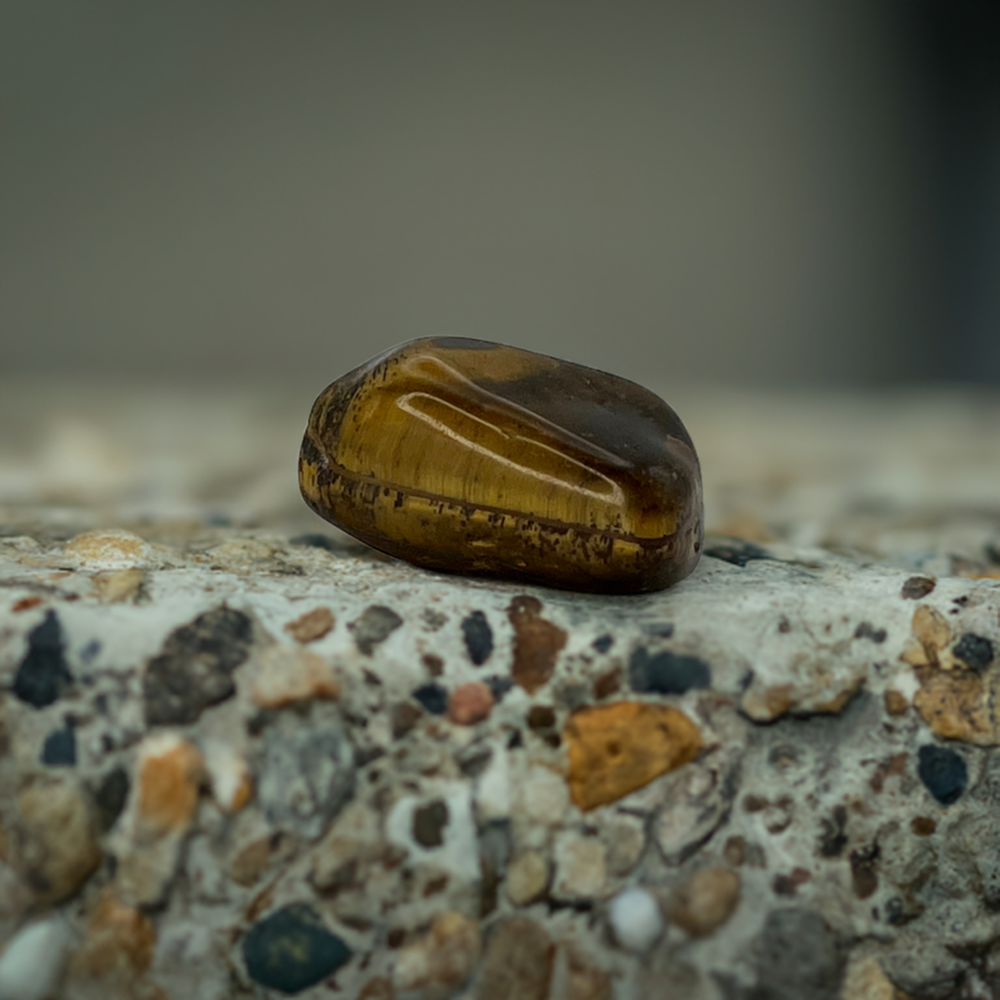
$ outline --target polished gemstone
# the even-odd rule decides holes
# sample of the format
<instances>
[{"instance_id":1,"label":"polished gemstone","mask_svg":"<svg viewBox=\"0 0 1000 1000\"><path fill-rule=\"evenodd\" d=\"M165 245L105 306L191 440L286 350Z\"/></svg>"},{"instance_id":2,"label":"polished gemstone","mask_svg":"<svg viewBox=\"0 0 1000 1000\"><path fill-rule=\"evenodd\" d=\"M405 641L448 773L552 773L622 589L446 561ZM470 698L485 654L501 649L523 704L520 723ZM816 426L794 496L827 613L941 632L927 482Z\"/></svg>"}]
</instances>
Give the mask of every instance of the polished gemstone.
<instances>
[{"instance_id":1,"label":"polished gemstone","mask_svg":"<svg viewBox=\"0 0 1000 1000\"><path fill-rule=\"evenodd\" d=\"M702 492L699 464L691 439L676 413L654 393L628 380L569 362L485 341L443 338L412 341L375 358L329 385L315 401L302 445L299 467L300 485L305 501L322 517L377 549L427 568L497 576L586 591L633 592L663 588L687 576L698 561L702 544Z\"/></svg>"}]
</instances>

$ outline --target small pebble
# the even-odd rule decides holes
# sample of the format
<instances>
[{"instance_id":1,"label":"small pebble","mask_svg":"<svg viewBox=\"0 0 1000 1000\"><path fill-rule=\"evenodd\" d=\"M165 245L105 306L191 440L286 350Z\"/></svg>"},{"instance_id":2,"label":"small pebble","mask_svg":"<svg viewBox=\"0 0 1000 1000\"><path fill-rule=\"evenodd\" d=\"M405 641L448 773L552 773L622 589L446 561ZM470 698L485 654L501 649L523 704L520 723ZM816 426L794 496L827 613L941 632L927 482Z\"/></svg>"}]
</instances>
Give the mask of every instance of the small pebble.
<instances>
[{"instance_id":1,"label":"small pebble","mask_svg":"<svg viewBox=\"0 0 1000 1000\"><path fill-rule=\"evenodd\" d=\"M912 576L905 581L901 589L901 596L906 599L919 599L927 595L933 591L936 585L936 580L927 577L917 576Z\"/></svg>"},{"instance_id":2,"label":"small pebble","mask_svg":"<svg viewBox=\"0 0 1000 1000\"><path fill-rule=\"evenodd\" d=\"M138 909L124 904L112 895L105 893L90 918L82 945L74 954L71 961L71 977L75 979L103 979L104 995L114 995L125 990L134 977L145 973L151 965L156 939L156 932L150 919Z\"/></svg>"},{"instance_id":3,"label":"small pebble","mask_svg":"<svg viewBox=\"0 0 1000 1000\"><path fill-rule=\"evenodd\" d=\"M297 993L322 981L350 960L352 952L345 942L326 928L321 919L309 905L298 903L283 908L254 924L244 938L242 950L248 974L264 987L288 994Z\"/></svg>"},{"instance_id":4,"label":"small pebble","mask_svg":"<svg viewBox=\"0 0 1000 1000\"><path fill-rule=\"evenodd\" d=\"M433 866L460 882L472 883L478 880L481 874L477 830L472 808L471 791L467 785L457 782L442 786L440 795L428 801L416 796L402 796L391 808L385 822L385 835L390 842L408 852L411 864Z\"/></svg>"},{"instance_id":5,"label":"small pebble","mask_svg":"<svg viewBox=\"0 0 1000 1000\"><path fill-rule=\"evenodd\" d=\"M465 644L470 658L474 665L481 666L491 655L493 648L493 633L484 612L478 610L473 612L462 621L461 625Z\"/></svg>"},{"instance_id":6,"label":"small pebble","mask_svg":"<svg viewBox=\"0 0 1000 1000\"><path fill-rule=\"evenodd\" d=\"M340 685L329 662L311 651L287 644L277 644L265 650L258 656L251 689L251 698L258 707L268 709L277 709L314 699L336 700L340 694Z\"/></svg>"},{"instance_id":7,"label":"small pebble","mask_svg":"<svg viewBox=\"0 0 1000 1000\"><path fill-rule=\"evenodd\" d=\"M918 755L918 774L932 796L941 804L947 806L957 801L964 791L968 782L968 774L966 762L959 754L950 749L931 744L920 747Z\"/></svg>"},{"instance_id":8,"label":"small pebble","mask_svg":"<svg viewBox=\"0 0 1000 1000\"><path fill-rule=\"evenodd\" d=\"M263 740L255 755L256 795L265 815L273 827L311 839L317 838L354 794L355 764L354 750L335 707L327 702L309 702L309 711L303 714L280 712L266 727Z\"/></svg>"},{"instance_id":9,"label":"small pebble","mask_svg":"<svg viewBox=\"0 0 1000 1000\"><path fill-rule=\"evenodd\" d=\"M416 688L412 693L413 697L431 714L442 715L448 710L448 690L441 685L433 683L429 683Z\"/></svg>"},{"instance_id":10,"label":"small pebble","mask_svg":"<svg viewBox=\"0 0 1000 1000\"><path fill-rule=\"evenodd\" d=\"M651 782L656 778L693 760L703 744L699 729L686 715L670 706L625 701L584 708L569 717L562 734L568 746L569 769L568 782L574 803L585 811L617 800Z\"/></svg>"},{"instance_id":11,"label":"small pebble","mask_svg":"<svg viewBox=\"0 0 1000 1000\"><path fill-rule=\"evenodd\" d=\"M453 995L469 978L475 969L482 951L482 941L477 921L456 912L447 912L436 915L429 933L401 950L395 967L395 982L401 991L415 991L424 1000L442 1000Z\"/></svg>"},{"instance_id":12,"label":"small pebble","mask_svg":"<svg viewBox=\"0 0 1000 1000\"><path fill-rule=\"evenodd\" d=\"M544 926L530 919L513 918L493 926L477 979L476 1000L548 1000L556 949Z\"/></svg>"},{"instance_id":13,"label":"small pebble","mask_svg":"<svg viewBox=\"0 0 1000 1000\"><path fill-rule=\"evenodd\" d=\"M556 827L564 821L569 804L569 792L562 776L541 765L536 765L531 767L525 779L518 784L516 791L516 815L530 823L548 827Z\"/></svg>"},{"instance_id":14,"label":"small pebble","mask_svg":"<svg viewBox=\"0 0 1000 1000\"><path fill-rule=\"evenodd\" d=\"M121 765L115 767L102 778L94 794L94 798L101 832L106 832L110 830L122 812L127 800L130 784L129 774Z\"/></svg>"},{"instance_id":15,"label":"small pebble","mask_svg":"<svg viewBox=\"0 0 1000 1000\"><path fill-rule=\"evenodd\" d=\"M116 890L126 904L139 906L154 906L163 900L180 862L181 849L196 812L203 773L203 760L200 751L190 742L173 733L158 733L146 738L140 746L132 790L124 815L115 832L113 850L117 858L115 873Z\"/></svg>"},{"instance_id":16,"label":"small pebble","mask_svg":"<svg viewBox=\"0 0 1000 1000\"><path fill-rule=\"evenodd\" d=\"M141 537L120 529L88 531L78 535L65 544L63 551L65 556L87 568L110 570L124 570L147 565L154 559L154 548Z\"/></svg>"},{"instance_id":17,"label":"small pebble","mask_svg":"<svg viewBox=\"0 0 1000 1000\"><path fill-rule=\"evenodd\" d=\"M551 894L558 899L590 899L604 895L607 871L607 849L604 843L596 837L581 835L573 831L565 831L557 837L554 848L555 873Z\"/></svg>"},{"instance_id":18,"label":"small pebble","mask_svg":"<svg viewBox=\"0 0 1000 1000\"><path fill-rule=\"evenodd\" d=\"M14 680L13 691L18 698L36 708L42 708L56 701L72 683L73 679L66 662L64 653L65 647L60 622L54 611L49 610L41 623L28 634L28 651L20 665Z\"/></svg>"},{"instance_id":19,"label":"small pebble","mask_svg":"<svg viewBox=\"0 0 1000 1000\"><path fill-rule=\"evenodd\" d=\"M623 948L635 952L644 952L660 937L664 928L664 922L658 902L650 893L641 888L631 888L621 892L610 902L608 915L615 938Z\"/></svg>"},{"instance_id":20,"label":"small pebble","mask_svg":"<svg viewBox=\"0 0 1000 1000\"><path fill-rule=\"evenodd\" d=\"M629 681L632 689L638 692L664 694L681 694L693 688L708 688L711 684L711 670L705 662L695 657L677 655L668 651L651 656L644 647L639 647L632 654L629 665Z\"/></svg>"},{"instance_id":21,"label":"small pebble","mask_svg":"<svg viewBox=\"0 0 1000 1000\"><path fill-rule=\"evenodd\" d=\"M335 618L329 608L324 606L316 608L302 615L298 618L284 626L284 630L296 641L303 644L319 640L329 633L335 625Z\"/></svg>"},{"instance_id":22,"label":"small pebble","mask_svg":"<svg viewBox=\"0 0 1000 1000\"><path fill-rule=\"evenodd\" d=\"M954 656L973 670L979 672L984 671L994 659L994 649L990 639L966 632L952 650Z\"/></svg>"},{"instance_id":23,"label":"small pebble","mask_svg":"<svg viewBox=\"0 0 1000 1000\"><path fill-rule=\"evenodd\" d=\"M670 920L694 937L703 937L712 933L731 916L739 900L741 884L740 875L723 867L712 867L695 872L675 893L670 910Z\"/></svg>"},{"instance_id":24,"label":"small pebble","mask_svg":"<svg viewBox=\"0 0 1000 1000\"><path fill-rule=\"evenodd\" d=\"M449 697L447 715L450 721L460 725L473 725L488 718L494 705L493 695L488 685L481 682L471 682L459 686L452 691Z\"/></svg>"},{"instance_id":25,"label":"small pebble","mask_svg":"<svg viewBox=\"0 0 1000 1000\"><path fill-rule=\"evenodd\" d=\"M892 716L899 716L903 715L908 711L910 704L905 695L900 691L893 689L889 689L884 692L884 705L887 713Z\"/></svg>"},{"instance_id":26,"label":"small pebble","mask_svg":"<svg viewBox=\"0 0 1000 1000\"><path fill-rule=\"evenodd\" d=\"M93 576L91 582L96 596L103 604L125 603L134 600L140 593L144 579L143 571L135 567L99 573Z\"/></svg>"},{"instance_id":27,"label":"small pebble","mask_svg":"<svg viewBox=\"0 0 1000 1000\"><path fill-rule=\"evenodd\" d=\"M506 890L511 903L516 906L525 906L535 901L544 894L548 881L548 866L544 856L540 851L528 850L514 858L508 866L506 876Z\"/></svg>"},{"instance_id":28,"label":"small pebble","mask_svg":"<svg viewBox=\"0 0 1000 1000\"><path fill-rule=\"evenodd\" d=\"M253 784L248 764L244 757L231 745L220 740L207 741L204 747L204 756L205 766L210 782L213 796L221 808L228 813L238 812L248 803L253 793Z\"/></svg>"},{"instance_id":29,"label":"small pebble","mask_svg":"<svg viewBox=\"0 0 1000 1000\"><path fill-rule=\"evenodd\" d=\"M198 616L193 621L176 629L165 640L161 653L150 660L143 681L143 697L147 725L183 725L196 722L204 710L231 697L236 689L231 674L248 658L253 639L253 624L247 615L222 605Z\"/></svg>"},{"instance_id":30,"label":"small pebble","mask_svg":"<svg viewBox=\"0 0 1000 1000\"><path fill-rule=\"evenodd\" d=\"M97 838L94 810L87 791L70 777L46 777L34 779L19 791L16 799L17 815L13 828L14 866L42 898L55 902L72 895L89 877L100 863L102 854Z\"/></svg>"},{"instance_id":31,"label":"small pebble","mask_svg":"<svg viewBox=\"0 0 1000 1000\"><path fill-rule=\"evenodd\" d=\"M11 938L0 956L0 999L5 1000L48 1000L55 996L73 941L73 934L68 924L59 916L51 916L23 928Z\"/></svg>"},{"instance_id":32,"label":"small pebble","mask_svg":"<svg viewBox=\"0 0 1000 1000\"><path fill-rule=\"evenodd\" d=\"M401 626L403 622L402 618L390 608L380 605L367 607L360 617L348 625L358 648L364 655L371 656L376 645L382 643L390 634Z\"/></svg>"},{"instance_id":33,"label":"small pebble","mask_svg":"<svg viewBox=\"0 0 1000 1000\"><path fill-rule=\"evenodd\" d=\"M74 728L67 724L64 728L52 731L45 739L41 756L42 763L51 766L72 766L76 764L76 738Z\"/></svg>"}]
</instances>

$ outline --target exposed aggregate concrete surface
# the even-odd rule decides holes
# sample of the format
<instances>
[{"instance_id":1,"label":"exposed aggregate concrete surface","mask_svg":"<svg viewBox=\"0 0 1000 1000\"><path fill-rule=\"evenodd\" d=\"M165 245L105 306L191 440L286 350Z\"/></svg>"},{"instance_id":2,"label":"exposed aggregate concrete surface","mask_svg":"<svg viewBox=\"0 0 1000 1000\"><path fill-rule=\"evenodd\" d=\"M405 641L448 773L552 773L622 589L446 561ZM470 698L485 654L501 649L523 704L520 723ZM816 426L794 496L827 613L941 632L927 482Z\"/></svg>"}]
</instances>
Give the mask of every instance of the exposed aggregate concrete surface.
<instances>
[{"instance_id":1,"label":"exposed aggregate concrete surface","mask_svg":"<svg viewBox=\"0 0 1000 1000\"><path fill-rule=\"evenodd\" d=\"M726 398L686 418L705 465L711 536L691 578L664 593L612 598L428 573L367 550L294 507L294 442L277 403L263 416L239 395L227 401L228 458L194 442L185 460L176 441L220 415L207 404L163 409L158 458L130 453L129 437L148 419L149 399L80 404L77 422L54 419L33 462L0 450L0 998L190 1000L294 995L306 998L537 1000L840 1000L1000 998L1000 447L995 403L826 401L822 420L801 400L730 404L731 426L772 434L755 467L724 434ZM905 426L927 429L930 439L903 450ZM180 484L166 499L160 478L171 461ZM863 475L881 455L899 476ZM76 454L64 472L47 457Z\"/></svg>"}]
</instances>

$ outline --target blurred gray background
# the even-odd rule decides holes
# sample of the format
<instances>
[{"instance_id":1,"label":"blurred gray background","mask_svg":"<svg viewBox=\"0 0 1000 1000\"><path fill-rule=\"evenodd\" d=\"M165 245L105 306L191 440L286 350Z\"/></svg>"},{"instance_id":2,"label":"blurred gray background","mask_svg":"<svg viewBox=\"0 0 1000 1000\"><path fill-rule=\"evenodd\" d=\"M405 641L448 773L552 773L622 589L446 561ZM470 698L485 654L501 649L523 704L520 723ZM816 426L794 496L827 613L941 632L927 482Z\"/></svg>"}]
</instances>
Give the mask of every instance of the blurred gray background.
<instances>
[{"instance_id":1,"label":"blurred gray background","mask_svg":"<svg viewBox=\"0 0 1000 1000\"><path fill-rule=\"evenodd\" d=\"M493 339L560 355L657 385L713 383L785 387L1000 380L1000 4L816 0L667 0L657 3L128 3L9 1L0 6L0 364L7 377L305 380L318 388L379 350L419 335L458 335Z\"/></svg>"}]
</instances>

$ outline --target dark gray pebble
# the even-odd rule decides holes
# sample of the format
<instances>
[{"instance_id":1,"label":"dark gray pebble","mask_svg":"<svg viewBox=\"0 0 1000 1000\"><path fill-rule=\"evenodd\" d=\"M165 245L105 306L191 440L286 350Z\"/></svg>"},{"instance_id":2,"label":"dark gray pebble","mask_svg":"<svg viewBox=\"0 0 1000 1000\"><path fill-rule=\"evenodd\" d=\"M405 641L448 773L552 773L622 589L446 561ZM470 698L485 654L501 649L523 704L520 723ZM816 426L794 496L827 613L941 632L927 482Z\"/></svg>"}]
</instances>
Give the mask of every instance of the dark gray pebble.
<instances>
[{"instance_id":1,"label":"dark gray pebble","mask_svg":"<svg viewBox=\"0 0 1000 1000\"><path fill-rule=\"evenodd\" d=\"M492 652L494 644L492 630L484 613L478 610L473 612L462 621L461 626L466 647L473 664L477 666L481 665L488 659Z\"/></svg>"},{"instance_id":2,"label":"dark gray pebble","mask_svg":"<svg viewBox=\"0 0 1000 1000\"><path fill-rule=\"evenodd\" d=\"M918 774L932 796L943 805L951 805L961 796L968 784L968 774L966 762L958 753L950 749L931 744L920 747L918 754Z\"/></svg>"},{"instance_id":3,"label":"dark gray pebble","mask_svg":"<svg viewBox=\"0 0 1000 1000\"><path fill-rule=\"evenodd\" d=\"M248 975L262 986L288 994L295 994L322 981L348 962L353 952L342 939L328 930L314 910L306 904L296 903L285 907L255 923L244 938L242 949Z\"/></svg>"},{"instance_id":4,"label":"dark gray pebble","mask_svg":"<svg viewBox=\"0 0 1000 1000\"><path fill-rule=\"evenodd\" d=\"M200 615L190 623L175 630L165 641L162 653L150 660L143 682L144 709L147 725L183 725L195 722L206 708L224 701L236 692L231 673L247 659L254 638L251 618L240 612L223 606Z\"/></svg>"},{"instance_id":5,"label":"dark gray pebble","mask_svg":"<svg viewBox=\"0 0 1000 1000\"><path fill-rule=\"evenodd\" d=\"M430 714L441 715L447 710L448 698L448 692L443 686L431 683L420 686L413 691L413 696Z\"/></svg>"},{"instance_id":6,"label":"dark gray pebble","mask_svg":"<svg viewBox=\"0 0 1000 1000\"><path fill-rule=\"evenodd\" d=\"M992 643L989 639L967 632L953 648L952 653L974 671L981 671L988 667L994 658L994 649Z\"/></svg>"},{"instance_id":7,"label":"dark gray pebble","mask_svg":"<svg viewBox=\"0 0 1000 1000\"><path fill-rule=\"evenodd\" d=\"M711 672L707 663L695 657L683 656L666 651L651 656L644 647L638 647L630 657L629 680L632 689L637 692L665 694L681 694L692 688L708 688L711 683Z\"/></svg>"},{"instance_id":8,"label":"dark gray pebble","mask_svg":"<svg viewBox=\"0 0 1000 1000\"><path fill-rule=\"evenodd\" d=\"M45 739L41 756L42 763L51 766L74 766L77 758L75 731L72 726L67 724L64 728L50 732Z\"/></svg>"},{"instance_id":9,"label":"dark gray pebble","mask_svg":"<svg viewBox=\"0 0 1000 1000\"><path fill-rule=\"evenodd\" d=\"M396 612L385 606L375 605L367 608L359 618L349 624L348 628L352 633L358 649L365 655L372 655L375 646L384 641L391 633L402 625L403 620Z\"/></svg>"},{"instance_id":10,"label":"dark gray pebble","mask_svg":"<svg viewBox=\"0 0 1000 1000\"><path fill-rule=\"evenodd\" d=\"M38 709L53 703L69 688L73 680L65 659L65 647L60 623L54 611L49 610L42 623L35 627L28 635L28 651L18 669L13 686L13 693L21 700Z\"/></svg>"}]
</instances>

